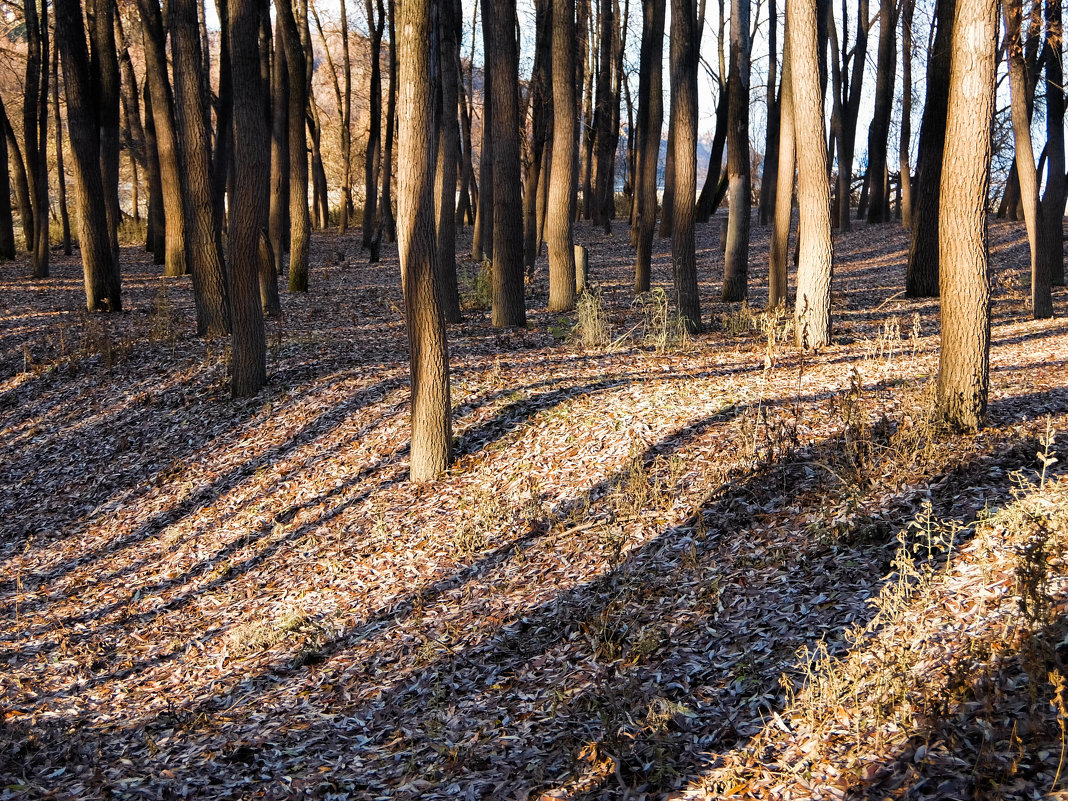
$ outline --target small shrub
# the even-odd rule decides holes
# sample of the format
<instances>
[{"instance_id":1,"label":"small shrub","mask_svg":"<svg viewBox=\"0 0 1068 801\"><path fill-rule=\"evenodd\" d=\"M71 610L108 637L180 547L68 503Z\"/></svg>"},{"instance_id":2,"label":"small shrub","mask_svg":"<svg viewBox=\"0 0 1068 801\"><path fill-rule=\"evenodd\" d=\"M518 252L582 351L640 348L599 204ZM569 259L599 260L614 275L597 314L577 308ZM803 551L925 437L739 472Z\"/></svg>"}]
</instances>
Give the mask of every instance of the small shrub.
<instances>
[{"instance_id":1,"label":"small shrub","mask_svg":"<svg viewBox=\"0 0 1068 801\"><path fill-rule=\"evenodd\" d=\"M576 304L576 310L577 318L574 330L577 337L584 347L590 348L604 346L611 342L611 325L607 318L605 311L603 299L599 292L585 291L580 295Z\"/></svg>"},{"instance_id":2,"label":"small shrub","mask_svg":"<svg viewBox=\"0 0 1068 801\"><path fill-rule=\"evenodd\" d=\"M480 266L473 268L469 267L460 269L459 274L461 305L465 311L486 310L492 307L492 264L487 258Z\"/></svg>"},{"instance_id":3,"label":"small shrub","mask_svg":"<svg viewBox=\"0 0 1068 801\"><path fill-rule=\"evenodd\" d=\"M644 342L654 347L658 353L684 348L689 343L689 335L684 318L676 311L671 311L666 290L659 287L650 292L639 295L635 302L639 307L643 316Z\"/></svg>"}]
</instances>

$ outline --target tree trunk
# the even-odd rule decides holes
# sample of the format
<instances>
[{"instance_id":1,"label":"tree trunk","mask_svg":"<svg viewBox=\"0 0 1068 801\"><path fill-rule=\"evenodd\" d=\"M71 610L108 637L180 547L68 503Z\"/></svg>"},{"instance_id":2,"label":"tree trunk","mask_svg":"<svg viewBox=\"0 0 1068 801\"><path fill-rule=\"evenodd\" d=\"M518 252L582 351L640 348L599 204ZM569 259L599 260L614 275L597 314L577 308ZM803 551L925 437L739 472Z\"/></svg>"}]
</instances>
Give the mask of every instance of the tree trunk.
<instances>
[{"instance_id":1,"label":"tree trunk","mask_svg":"<svg viewBox=\"0 0 1068 801\"><path fill-rule=\"evenodd\" d=\"M675 99L669 88L669 116L667 144L664 169L664 184L662 193L661 216L659 235L662 238L670 238L674 220L675 184L675 165L674 161L675 121L674 105Z\"/></svg>"},{"instance_id":2,"label":"tree trunk","mask_svg":"<svg viewBox=\"0 0 1068 801\"><path fill-rule=\"evenodd\" d=\"M780 126L775 215L769 254L769 308L784 307L788 300L787 258L792 211L795 164L795 114L794 110L790 21L788 17L785 25L782 72L780 87Z\"/></svg>"},{"instance_id":3,"label":"tree trunk","mask_svg":"<svg viewBox=\"0 0 1068 801\"><path fill-rule=\"evenodd\" d=\"M31 202L26 167L19 145L9 119L5 113L0 121L4 128L4 133L11 165L15 168L15 194L16 204L18 208L25 246L28 251L33 248L34 238L34 219Z\"/></svg>"},{"instance_id":4,"label":"tree trunk","mask_svg":"<svg viewBox=\"0 0 1068 801\"><path fill-rule=\"evenodd\" d=\"M619 96L614 90L613 79L616 51L619 46L616 29L615 0L601 0L600 67L597 78L597 100L594 115L594 131L596 150L593 197L593 211L592 216L594 223L602 227L606 234L611 233L611 212L614 192L612 185L612 165L618 140L618 122ZM611 128L615 122L615 131Z\"/></svg>"},{"instance_id":5,"label":"tree trunk","mask_svg":"<svg viewBox=\"0 0 1068 801\"><path fill-rule=\"evenodd\" d=\"M115 14L114 24L120 72L121 90L121 98L128 135L128 145L131 155L131 165L134 171L133 192L133 211L135 219L139 219L137 170L139 165L144 168L149 188L149 198L150 214L148 222L149 226L157 225L161 228L158 209L156 221L151 218L151 200L154 192L159 193L158 184L153 191L153 184L159 182L158 154L150 158L146 141L146 133L141 121L140 96L125 34L119 14ZM157 232L162 237L162 229Z\"/></svg>"},{"instance_id":6,"label":"tree trunk","mask_svg":"<svg viewBox=\"0 0 1068 801\"><path fill-rule=\"evenodd\" d=\"M889 199L885 191L883 174L887 167L888 136L896 71L896 0L880 0L880 31L874 117L870 126L868 140L869 194L867 217L868 223L881 223L890 221Z\"/></svg>"},{"instance_id":7,"label":"tree trunk","mask_svg":"<svg viewBox=\"0 0 1068 801\"><path fill-rule=\"evenodd\" d=\"M411 430L410 479L417 482L435 478L449 466L452 445L450 388L447 347L444 323L435 285L437 276L433 191L437 128L432 115L431 77L437 71L429 47L434 0L405 0L400 8L399 75L400 80L399 193L399 246L406 319L411 361Z\"/></svg>"},{"instance_id":8,"label":"tree trunk","mask_svg":"<svg viewBox=\"0 0 1068 801\"><path fill-rule=\"evenodd\" d=\"M846 51L848 44L848 31L843 27L842 42L842 94L840 102L842 107L842 136L839 146L838 226L843 232L851 229L851 207L850 202L853 178L853 161L864 71L867 53L869 0L858 0L857 31L853 50L851 71L846 62ZM846 8L843 1L843 16Z\"/></svg>"},{"instance_id":9,"label":"tree trunk","mask_svg":"<svg viewBox=\"0 0 1068 801\"><path fill-rule=\"evenodd\" d=\"M229 274L233 321L231 389L234 398L255 395L266 382L266 350L261 295L261 270L266 260L261 258L260 247L267 221L270 149L270 138L264 113L268 92L261 70L259 49L261 21L268 0L229 0L231 5L229 19L229 54L234 83L241 89L233 95L233 183L234 197L242 199L230 209L228 232L230 267Z\"/></svg>"},{"instance_id":10,"label":"tree trunk","mask_svg":"<svg viewBox=\"0 0 1068 801\"><path fill-rule=\"evenodd\" d=\"M79 223L79 243L83 268L87 307L91 311L117 312L122 310L118 264L110 242L102 176L99 108L92 83L92 73L85 33L85 25L78 0L54 0L56 23L56 37L62 51L62 57L69 132Z\"/></svg>"},{"instance_id":11,"label":"tree trunk","mask_svg":"<svg viewBox=\"0 0 1068 801\"><path fill-rule=\"evenodd\" d=\"M143 95L145 116L144 125L146 161L149 187L148 216L145 249L152 253L156 264L164 264L166 251L166 224L164 214L163 190L160 174L160 165L150 92L146 82Z\"/></svg>"},{"instance_id":12,"label":"tree trunk","mask_svg":"<svg viewBox=\"0 0 1068 801\"><path fill-rule=\"evenodd\" d=\"M975 430L983 424L986 410L989 380L990 295L987 255L986 212L990 156L989 126L993 109L996 43L998 32L996 0L957 0L954 28L968 35L953 37L944 160L940 186L939 237L942 333L937 390L937 400L940 417L959 430Z\"/></svg>"},{"instance_id":13,"label":"tree trunk","mask_svg":"<svg viewBox=\"0 0 1068 801\"><path fill-rule=\"evenodd\" d=\"M66 178L64 160L64 146L63 121L60 113L59 96L59 47L58 42L53 46L52 63L52 94L53 116L55 120L55 146L59 211L62 234L62 251L64 255L71 255L72 251L71 231L66 188ZM0 157L6 170L6 156L0 151ZM6 180L0 187L0 197L7 197L3 190ZM10 222L10 204L1 204L8 206L7 218ZM3 258L3 247L0 245L0 258ZM0 138L1 147L3 137ZM4 234L0 234L1 240Z\"/></svg>"},{"instance_id":14,"label":"tree trunk","mask_svg":"<svg viewBox=\"0 0 1068 801\"><path fill-rule=\"evenodd\" d=\"M716 110L716 124L706 176L697 203L697 223L707 223L717 208L716 198L722 170L723 152L726 141L727 131L728 91L726 84L719 82Z\"/></svg>"},{"instance_id":15,"label":"tree trunk","mask_svg":"<svg viewBox=\"0 0 1068 801\"><path fill-rule=\"evenodd\" d=\"M1061 286L1065 284L1063 223L1066 199L1064 117L1065 111L1064 80L1061 50L1063 45L1062 14L1060 0L1044 0L1044 13L1046 28L1045 59L1046 82L1047 175L1046 188L1042 198L1042 217L1044 246L1038 255L1047 262L1042 269L1049 276L1053 285Z\"/></svg>"},{"instance_id":16,"label":"tree trunk","mask_svg":"<svg viewBox=\"0 0 1068 801\"><path fill-rule=\"evenodd\" d=\"M47 278L49 274L49 223L47 137L48 129L49 31L47 16L47 2L43 0L39 11L36 0L27 0L23 5L25 13L27 50L24 87L23 126L28 184L34 223L34 239L31 251L31 264L34 278Z\"/></svg>"},{"instance_id":17,"label":"tree trunk","mask_svg":"<svg viewBox=\"0 0 1068 801\"><path fill-rule=\"evenodd\" d=\"M275 6L282 29L288 75L289 93L288 115L289 177L290 252L289 267L289 291L304 292L308 290L308 260L310 241L310 217L308 199L308 164L305 119L307 104L307 69L304 44L301 37L301 23L296 16L295 0L280 0Z\"/></svg>"},{"instance_id":18,"label":"tree trunk","mask_svg":"<svg viewBox=\"0 0 1068 801\"><path fill-rule=\"evenodd\" d=\"M13 219L9 198L11 190L9 167L7 137L4 130L0 130L0 261L16 259L16 250ZM2 98L0 98L0 128L6 129L6 115L3 104ZM57 130L59 127L59 119L57 115Z\"/></svg>"},{"instance_id":19,"label":"tree trunk","mask_svg":"<svg viewBox=\"0 0 1068 801\"><path fill-rule=\"evenodd\" d=\"M117 271L119 262L118 233L121 217L118 194L120 145L120 88L113 19L115 11L115 0L91 0L87 5L90 39L90 60L93 73L95 101L97 106L96 115L99 127L100 158L104 205L107 218L109 241Z\"/></svg>"},{"instance_id":20,"label":"tree trunk","mask_svg":"<svg viewBox=\"0 0 1068 801\"><path fill-rule=\"evenodd\" d=\"M378 0L377 17L376 21L375 7L371 0L366 0L366 11L370 36L370 69L368 135L365 157L365 191L362 238L362 248L369 250L377 246L378 236L376 226L378 187L378 172L381 161L381 77L380 69L381 43L385 19L382 0Z\"/></svg>"},{"instance_id":21,"label":"tree trunk","mask_svg":"<svg viewBox=\"0 0 1068 801\"><path fill-rule=\"evenodd\" d=\"M765 141L765 153L761 179L758 212L759 225L766 226L774 211L777 188L777 174L779 154L778 142L780 133L781 119L780 101L776 96L776 51L777 29L776 4L775 0L769 0L769 63L766 101L768 112Z\"/></svg>"},{"instance_id":22,"label":"tree trunk","mask_svg":"<svg viewBox=\"0 0 1068 801\"><path fill-rule=\"evenodd\" d=\"M272 115L270 157L269 235L275 263L275 274L280 275L284 272L285 256L289 248L289 189L290 185L289 136L289 75L281 24L279 20L275 25L272 71L271 102Z\"/></svg>"},{"instance_id":23,"label":"tree trunk","mask_svg":"<svg viewBox=\"0 0 1068 801\"><path fill-rule=\"evenodd\" d=\"M902 222L907 229L910 225L912 215L910 145L911 141L912 88L912 30L915 0L903 0L902 17L902 104L899 153L900 198L900 210Z\"/></svg>"},{"instance_id":24,"label":"tree trunk","mask_svg":"<svg viewBox=\"0 0 1068 801\"><path fill-rule=\"evenodd\" d=\"M751 196L751 185L748 126L750 62L749 0L731 0L730 43L730 56L727 147L728 153L729 207L728 232L724 261L724 280L722 299L729 302L739 302L747 297L747 289Z\"/></svg>"},{"instance_id":25,"label":"tree trunk","mask_svg":"<svg viewBox=\"0 0 1068 801\"><path fill-rule=\"evenodd\" d=\"M550 311L566 311L574 307L576 287L573 230L574 210L576 107L575 62L575 0L553 0L552 15L552 87L554 120L553 127L552 163L546 212L546 235L549 257Z\"/></svg>"},{"instance_id":26,"label":"tree trunk","mask_svg":"<svg viewBox=\"0 0 1068 801\"><path fill-rule=\"evenodd\" d=\"M956 0L938 0L936 6L936 32L927 70L927 94L921 127L917 158L917 176L913 201L914 206L905 290L907 297L935 297L939 294L940 224L940 187L946 132L951 50Z\"/></svg>"},{"instance_id":27,"label":"tree trunk","mask_svg":"<svg viewBox=\"0 0 1068 801\"><path fill-rule=\"evenodd\" d=\"M696 266L695 234L696 158L698 102L697 93L697 72L699 56L698 20L695 0L671 0L671 74L673 105L672 113L675 121L674 156L676 204L672 235L672 259L678 311L688 331L694 333L702 328Z\"/></svg>"},{"instance_id":28,"label":"tree trunk","mask_svg":"<svg viewBox=\"0 0 1068 801\"><path fill-rule=\"evenodd\" d=\"M445 320L452 323L460 322L461 314L457 280L456 253L456 212L457 156L459 149L458 99L457 94L458 78L456 67L458 63L462 8L459 0L440 0L439 21L439 69L440 79L436 94L436 103L440 101L438 148L435 187L436 215L440 303Z\"/></svg>"},{"instance_id":29,"label":"tree trunk","mask_svg":"<svg viewBox=\"0 0 1068 801\"><path fill-rule=\"evenodd\" d=\"M383 233L387 242L395 242L397 238L396 226L393 210L392 190L394 134L396 121L398 75L397 52L395 26L395 0L388 0L387 7L389 37L390 41L389 72L389 91L387 97L387 106L383 163L382 192L379 212Z\"/></svg>"},{"instance_id":30,"label":"tree trunk","mask_svg":"<svg viewBox=\"0 0 1068 801\"><path fill-rule=\"evenodd\" d=\"M657 172L663 120L662 71L665 12L665 0L643 0L643 27L640 57L638 115L637 125L639 141L638 166L640 174L636 176L635 196L636 212L637 252L634 289L636 293L648 292L650 288L652 245L656 222L657 206Z\"/></svg>"},{"instance_id":31,"label":"tree trunk","mask_svg":"<svg viewBox=\"0 0 1068 801\"><path fill-rule=\"evenodd\" d=\"M526 323L523 272L523 232L519 134L520 126L518 91L518 55L516 5L514 0L504 0L498 3L483 3L483 22L491 27L490 44L486 49L486 58L490 65L490 104L492 109L493 173L492 324L496 327L523 327ZM491 16L486 14L486 8L496 6Z\"/></svg>"},{"instance_id":32,"label":"tree trunk","mask_svg":"<svg viewBox=\"0 0 1068 801\"><path fill-rule=\"evenodd\" d=\"M351 165L351 114L352 74L346 4L345 0L340 0L340 15L342 39L343 67L343 87L341 107L341 154L343 165L342 194L338 233L343 236L347 231L349 216L353 209Z\"/></svg>"},{"instance_id":33,"label":"tree trunk","mask_svg":"<svg viewBox=\"0 0 1068 801\"><path fill-rule=\"evenodd\" d=\"M211 150L208 137L209 121L206 117L207 102L202 93L201 72L203 64L196 0L169 0L174 71L176 120L183 185L184 214L186 225L187 262L192 275L198 334L207 337L224 336L230 332L230 311L219 231L217 227L212 183Z\"/></svg>"},{"instance_id":34,"label":"tree trunk","mask_svg":"<svg viewBox=\"0 0 1068 801\"><path fill-rule=\"evenodd\" d=\"M493 123L490 85L492 80L491 64L484 62L483 75L482 132L478 180L480 188L473 233L472 250L472 260L479 261L493 258L493 218L494 196L493 161L493 144L491 133ZM483 3L482 17L483 49L484 54L490 52L490 45L487 39L487 20L493 13L493 3Z\"/></svg>"},{"instance_id":35,"label":"tree trunk","mask_svg":"<svg viewBox=\"0 0 1068 801\"><path fill-rule=\"evenodd\" d=\"M1027 71L1021 38L1022 0L1003 0L1006 35L1006 46L1011 88L1011 115L1014 135L1015 157L1023 204L1030 252L1032 312L1035 319L1051 317L1053 313L1048 260L1040 258L1040 232L1042 225L1038 202L1037 175L1034 166L1034 157L1027 111L1027 97L1028 91ZM1058 239L1057 248L1063 247Z\"/></svg>"},{"instance_id":36,"label":"tree trunk","mask_svg":"<svg viewBox=\"0 0 1068 801\"><path fill-rule=\"evenodd\" d=\"M543 155L549 130L549 98L552 93L552 11L551 0L537 0L535 8L536 18L535 51L530 90L532 115L530 157L524 189L524 267L528 277L532 275L539 248L538 213L538 198L543 182L548 182L550 176L542 170Z\"/></svg>"},{"instance_id":37,"label":"tree trunk","mask_svg":"<svg viewBox=\"0 0 1068 801\"><path fill-rule=\"evenodd\" d=\"M791 77L797 144L799 223L799 255L794 320L797 343L801 349L820 348L830 343L830 297L833 257L831 233L822 93L818 78L818 43L817 22L814 5L803 0L788 0L791 58L795 67Z\"/></svg>"},{"instance_id":38,"label":"tree trunk","mask_svg":"<svg viewBox=\"0 0 1068 801\"><path fill-rule=\"evenodd\" d=\"M215 236L220 242L222 233L226 226L227 209L226 195L233 152L233 86L232 63L228 38L224 34L220 39L219 80L216 133L214 151L211 162ZM216 7L220 22L220 31L226 31L229 26L229 0L216 0ZM204 67L208 67L207 54L205 54ZM211 73L206 72L202 75L206 77Z\"/></svg>"}]
</instances>

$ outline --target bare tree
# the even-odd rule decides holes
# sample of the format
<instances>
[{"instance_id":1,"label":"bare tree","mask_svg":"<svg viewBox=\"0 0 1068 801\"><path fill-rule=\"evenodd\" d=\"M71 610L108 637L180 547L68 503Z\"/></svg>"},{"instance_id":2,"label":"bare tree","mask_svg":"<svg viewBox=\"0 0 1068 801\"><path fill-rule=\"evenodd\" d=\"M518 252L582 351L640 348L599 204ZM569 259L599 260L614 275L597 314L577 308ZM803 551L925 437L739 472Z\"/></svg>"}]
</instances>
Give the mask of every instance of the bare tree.
<instances>
[{"instance_id":1,"label":"bare tree","mask_svg":"<svg viewBox=\"0 0 1068 801\"><path fill-rule=\"evenodd\" d=\"M640 57L637 126L638 146L635 189L635 222L637 251L634 289L636 293L649 292L650 286L652 245L657 215L657 171L663 119L662 70L665 15L665 0L643 0L643 24Z\"/></svg>"},{"instance_id":2,"label":"bare tree","mask_svg":"<svg viewBox=\"0 0 1068 801\"><path fill-rule=\"evenodd\" d=\"M788 302L787 261L791 223L795 166L795 115L794 111L790 21L788 16L785 26L782 72L780 84L780 127L778 141L779 146L775 214L769 252L769 307L774 309Z\"/></svg>"},{"instance_id":3,"label":"bare tree","mask_svg":"<svg viewBox=\"0 0 1068 801\"><path fill-rule=\"evenodd\" d=\"M33 278L46 278L49 274L49 222L47 145L48 141L49 31L46 0L42 0L38 10L37 0L26 0L23 5L25 13L27 53L25 71L23 128L27 174L33 219L33 245L30 249Z\"/></svg>"},{"instance_id":4,"label":"bare tree","mask_svg":"<svg viewBox=\"0 0 1068 801\"><path fill-rule=\"evenodd\" d=\"M11 189L7 145L7 136L0 130L0 197L6 200L0 203L0 260L13 260L16 255L16 249L11 204L5 199L9 198ZM2 98L0 98L0 127L6 128L6 115L3 104ZM57 115L57 128L59 119Z\"/></svg>"},{"instance_id":5,"label":"bare tree","mask_svg":"<svg viewBox=\"0 0 1068 801\"><path fill-rule=\"evenodd\" d=\"M869 223L887 222L890 218L889 199L885 190L884 173L887 168L888 138L896 68L896 0L880 0L880 30L874 116L869 130L868 145L868 160L869 192L867 218Z\"/></svg>"},{"instance_id":6,"label":"bare tree","mask_svg":"<svg viewBox=\"0 0 1068 801\"><path fill-rule=\"evenodd\" d=\"M459 42L462 9L459 0L440 0L438 35L439 80L435 89L435 108L440 127L435 182L435 192L440 302L445 321L455 323L461 321L461 313L457 280L456 249L456 194L459 146L458 83Z\"/></svg>"},{"instance_id":7,"label":"bare tree","mask_svg":"<svg viewBox=\"0 0 1068 801\"><path fill-rule=\"evenodd\" d=\"M575 42L575 0L553 0L552 15L552 87L554 120L552 149L553 161L549 179L549 191L546 213L546 233L549 255L550 311L567 311L575 304L576 280L573 238L576 130Z\"/></svg>"},{"instance_id":8,"label":"bare tree","mask_svg":"<svg viewBox=\"0 0 1068 801\"><path fill-rule=\"evenodd\" d=\"M365 4L370 38L370 55L368 136L365 154L365 190L362 241L362 247L372 252L372 261L377 260L377 233L376 222L378 183L378 172L381 161L381 78L380 65L381 43L385 21L385 11L382 0L377 0L377 10L372 0L366 0Z\"/></svg>"},{"instance_id":9,"label":"bare tree","mask_svg":"<svg viewBox=\"0 0 1068 801\"><path fill-rule=\"evenodd\" d=\"M729 210L727 238L724 260L724 281L722 295L724 301L736 302L746 299L747 291L751 196L748 124L750 69L750 13L749 0L731 0L731 7L728 88L728 111L727 158Z\"/></svg>"},{"instance_id":10,"label":"bare tree","mask_svg":"<svg viewBox=\"0 0 1068 801\"><path fill-rule=\"evenodd\" d=\"M305 116L307 106L308 78L304 44L301 37L301 25L296 16L300 0L278 0L276 7L282 30L288 75L289 98L288 111L290 245L289 278L289 291L302 292L308 290L308 260L310 241L310 217L308 201L308 164Z\"/></svg>"}]
</instances>

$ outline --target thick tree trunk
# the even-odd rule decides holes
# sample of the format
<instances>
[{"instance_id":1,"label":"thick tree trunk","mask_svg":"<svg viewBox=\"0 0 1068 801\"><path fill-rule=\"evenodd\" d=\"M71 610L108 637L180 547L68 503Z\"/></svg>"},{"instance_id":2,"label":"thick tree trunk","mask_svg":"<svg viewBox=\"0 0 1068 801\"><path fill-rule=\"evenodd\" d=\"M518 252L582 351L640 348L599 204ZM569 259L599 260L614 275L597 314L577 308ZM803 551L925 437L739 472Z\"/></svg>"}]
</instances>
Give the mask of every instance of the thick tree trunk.
<instances>
[{"instance_id":1,"label":"thick tree trunk","mask_svg":"<svg viewBox=\"0 0 1068 801\"><path fill-rule=\"evenodd\" d=\"M1061 286L1065 284L1063 225L1066 198L1064 117L1065 111L1064 80L1062 58L1063 37L1061 3L1057 0L1044 0L1044 13L1046 28L1045 58L1046 83L1047 175L1046 188L1042 198L1042 236L1044 243L1038 256L1045 261L1042 270L1049 275L1053 285Z\"/></svg>"},{"instance_id":2,"label":"thick tree trunk","mask_svg":"<svg viewBox=\"0 0 1068 801\"><path fill-rule=\"evenodd\" d=\"M459 0L440 0L438 53L440 81L436 91L436 103L440 103L437 164L435 181L436 231L438 254L438 282L442 312L447 322L456 323L461 320L461 313L457 280L456 251L456 225L457 155L459 151L459 132L456 66L458 62L462 10Z\"/></svg>"},{"instance_id":3,"label":"thick tree trunk","mask_svg":"<svg viewBox=\"0 0 1068 801\"><path fill-rule=\"evenodd\" d=\"M259 50L261 20L268 0L229 0L231 5L229 21L229 47L234 83L242 89L234 95L233 114L234 139L233 148L233 195L242 200L230 210L228 230L233 330L231 389L235 398L255 395L266 382L266 353L261 294L260 272L266 260L261 257L260 246L267 221L270 145L264 110L267 102L267 89L261 70Z\"/></svg>"},{"instance_id":4,"label":"thick tree trunk","mask_svg":"<svg viewBox=\"0 0 1068 801\"><path fill-rule=\"evenodd\" d=\"M921 127L917 158L917 176L913 201L914 206L905 290L907 297L936 297L939 292L939 260L940 190L945 140L951 52L956 0L937 0L934 44L929 58L927 74L927 94Z\"/></svg>"},{"instance_id":5,"label":"thick tree trunk","mask_svg":"<svg viewBox=\"0 0 1068 801\"><path fill-rule=\"evenodd\" d=\"M121 312L121 294L118 264L110 242L102 175L99 106L93 87L91 66L85 34L85 25L78 0L54 0L57 41L61 46L70 143L79 221L79 244L82 260L87 307L90 311Z\"/></svg>"},{"instance_id":6,"label":"thick tree trunk","mask_svg":"<svg viewBox=\"0 0 1068 801\"><path fill-rule=\"evenodd\" d=\"M410 480L423 481L437 477L449 465L452 445L450 388L447 347L444 323L435 286L437 250L435 240L433 185L437 127L433 119L430 78L436 71L427 42L432 41L431 18L436 0L405 0L400 8L399 75L400 80L399 193L399 245L406 320L411 356L411 432Z\"/></svg>"},{"instance_id":7,"label":"thick tree trunk","mask_svg":"<svg viewBox=\"0 0 1068 801\"><path fill-rule=\"evenodd\" d=\"M207 337L224 336L230 332L230 309L212 185L211 149L208 135L209 121L206 117L207 99L202 95L201 72L203 64L196 0L169 0L171 23L175 89L176 124L180 149L179 154L183 180L184 215L186 223L187 262L192 275L198 334Z\"/></svg>"},{"instance_id":8,"label":"thick tree trunk","mask_svg":"<svg viewBox=\"0 0 1068 801\"><path fill-rule=\"evenodd\" d=\"M941 418L960 430L974 430L983 424L986 411L989 380L990 296L987 256L986 213L990 155L989 126L993 109L996 43L998 32L996 0L957 0L954 29L968 34L953 37L944 160L940 186L939 236L942 336L936 398Z\"/></svg>"},{"instance_id":9,"label":"thick tree trunk","mask_svg":"<svg viewBox=\"0 0 1068 801\"><path fill-rule=\"evenodd\" d=\"M549 191L546 213L546 235L549 257L550 311L566 311L574 306L576 287L573 230L574 209L576 108L575 63L575 0L553 0L552 15L552 88L554 117L552 154L553 162L549 178Z\"/></svg>"},{"instance_id":10,"label":"thick tree trunk","mask_svg":"<svg viewBox=\"0 0 1068 801\"><path fill-rule=\"evenodd\" d=\"M833 259L826 160L826 145L821 87L818 80L818 43L817 22L814 6L802 0L788 0L788 12L791 29L789 43L794 68L791 77L797 145L799 222L799 254L794 319L798 348L820 348L830 343L830 295Z\"/></svg>"},{"instance_id":11,"label":"thick tree trunk","mask_svg":"<svg viewBox=\"0 0 1068 801\"><path fill-rule=\"evenodd\" d=\"M1035 319L1051 317L1053 313L1048 260L1040 258L1041 215L1039 210L1037 174L1034 167L1034 157L1027 111L1028 80L1021 36L1022 0L1003 0L1006 35L1006 49L1009 68L1011 95L1011 115L1014 135L1015 157L1022 198L1030 252L1032 312ZM1058 239L1057 248L1063 247Z\"/></svg>"},{"instance_id":12,"label":"thick tree trunk","mask_svg":"<svg viewBox=\"0 0 1068 801\"><path fill-rule=\"evenodd\" d=\"M751 185L748 126L750 66L749 0L731 0L729 95L727 148L728 152L729 210L727 240L724 259L724 279L722 299L729 302L740 302L747 297L749 242L751 207Z\"/></svg>"},{"instance_id":13,"label":"thick tree trunk","mask_svg":"<svg viewBox=\"0 0 1068 801\"><path fill-rule=\"evenodd\" d=\"M663 118L662 77L663 46L665 19L665 0L643 0L643 28L640 59L639 83L638 134L639 138L638 171L635 188L637 249L634 289L636 293L648 292L650 288L652 246L657 214L657 173Z\"/></svg>"},{"instance_id":14,"label":"thick tree trunk","mask_svg":"<svg viewBox=\"0 0 1068 801\"><path fill-rule=\"evenodd\" d=\"M672 260L678 311L689 333L697 332L702 328L696 266L695 234L696 158L698 102L697 97L697 73L699 54L698 20L695 0L671 0L671 80L673 87L673 115L675 119L674 156L676 203L672 235Z\"/></svg>"},{"instance_id":15,"label":"thick tree trunk","mask_svg":"<svg viewBox=\"0 0 1068 801\"><path fill-rule=\"evenodd\" d=\"M303 292L308 290L308 261L310 242L310 213L308 201L308 162L306 138L305 113L307 106L307 69L304 44L301 35L302 20L297 20L295 0L282 0L275 5L282 28L288 75L289 93L288 116L289 178L290 253L289 266L289 291Z\"/></svg>"},{"instance_id":16,"label":"thick tree trunk","mask_svg":"<svg viewBox=\"0 0 1068 801\"><path fill-rule=\"evenodd\" d=\"M491 65L490 104L492 108L493 172L492 324L496 327L523 327L526 323L523 271L523 231L519 133L518 62L517 24L515 0L505 0L495 4L483 3L484 25L487 21L485 10L492 5L496 6L488 21L492 31L486 56Z\"/></svg>"},{"instance_id":17,"label":"thick tree trunk","mask_svg":"<svg viewBox=\"0 0 1068 801\"><path fill-rule=\"evenodd\" d=\"M787 258L792 215L795 160L795 115L794 110L790 23L788 17L785 25L782 76L780 84L780 130L775 213L769 253L769 308L784 307L788 300Z\"/></svg>"},{"instance_id":18,"label":"thick tree trunk","mask_svg":"<svg viewBox=\"0 0 1068 801\"><path fill-rule=\"evenodd\" d=\"M868 223L881 223L890 221L889 199L885 190L883 174L887 167L888 138L896 69L896 0L880 0L880 31L874 116L869 130L868 147L870 185L867 217Z\"/></svg>"},{"instance_id":19,"label":"thick tree trunk","mask_svg":"<svg viewBox=\"0 0 1068 801\"><path fill-rule=\"evenodd\" d=\"M100 158L104 203L107 216L109 241L116 270L119 262L118 229L121 222L119 199L120 117L120 86L113 20L115 0L90 0L86 7L89 21L91 67L95 86L96 114L99 126Z\"/></svg>"}]
</instances>

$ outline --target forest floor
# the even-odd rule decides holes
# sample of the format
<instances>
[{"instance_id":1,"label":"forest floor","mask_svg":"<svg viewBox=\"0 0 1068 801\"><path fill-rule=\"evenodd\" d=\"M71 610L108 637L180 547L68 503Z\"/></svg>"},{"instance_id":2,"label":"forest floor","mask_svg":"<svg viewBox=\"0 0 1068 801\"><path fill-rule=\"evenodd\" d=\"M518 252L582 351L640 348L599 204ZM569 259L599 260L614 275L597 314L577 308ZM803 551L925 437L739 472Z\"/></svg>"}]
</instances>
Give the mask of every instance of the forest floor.
<instances>
[{"instance_id":1,"label":"forest floor","mask_svg":"<svg viewBox=\"0 0 1068 801\"><path fill-rule=\"evenodd\" d=\"M548 314L545 258L528 289L529 328L494 331L482 309L449 330L457 460L446 477L418 486L407 481L408 381L396 247L369 266L355 236L316 235L308 294L283 294L284 317L268 322L268 387L250 401L228 398L227 342L195 339L189 278L165 280L138 248L123 249L124 313L87 316L77 257L54 256L53 279L30 281L25 259L0 269L0 798L775 798L1068 798L1065 746L1068 721L1068 474L1068 291L1054 290L1055 319L1029 320L1023 224L991 221L994 296L989 427L960 437L931 424L931 388L938 361L938 303L902 297L907 236L896 223L837 236L832 346L813 356L797 354L787 320L758 314L766 297L767 229L754 226L750 307L718 302L722 271L716 222L698 232L704 334L680 339L659 293L634 304L626 233L608 237L581 224L608 338L584 345L572 315ZM653 285L670 288L669 242L657 241ZM463 264L466 299L478 306L475 265Z\"/></svg>"}]
</instances>

